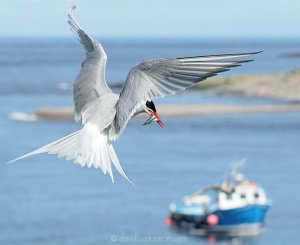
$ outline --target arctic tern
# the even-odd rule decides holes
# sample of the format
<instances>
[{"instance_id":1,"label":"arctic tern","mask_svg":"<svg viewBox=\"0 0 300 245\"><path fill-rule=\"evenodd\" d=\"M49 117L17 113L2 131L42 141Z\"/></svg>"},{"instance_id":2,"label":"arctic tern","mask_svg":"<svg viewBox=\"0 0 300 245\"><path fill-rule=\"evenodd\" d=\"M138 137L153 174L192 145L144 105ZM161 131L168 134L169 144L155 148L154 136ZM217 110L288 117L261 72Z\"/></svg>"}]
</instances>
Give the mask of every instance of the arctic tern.
<instances>
[{"instance_id":1,"label":"arctic tern","mask_svg":"<svg viewBox=\"0 0 300 245\"><path fill-rule=\"evenodd\" d=\"M129 72L120 94L113 93L106 82L105 71L107 56L100 42L93 38L84 31L74 17L75 5L69 11L68 20L71 30L75 33L85 50L86 56L79 73L73 83L73 94L75 121L82 123L83 128L67 136L9 162L13 162L36 154L45 153L54 154L83 166L100 168L104 174L108 173L114 183L112 164L123 177L131 182L123 169L111 143L119 138L131 118L141 113L145 113L150 116L144 125L156 122L163 128L163 123L152 100L158 98L176 94L208 78L252 60L244 59L246 57L260 52L201 56L178 58L166 58L144 61L134 66ZM243 58L238 60L235 58Z\"/></svg>"}]
</instances>

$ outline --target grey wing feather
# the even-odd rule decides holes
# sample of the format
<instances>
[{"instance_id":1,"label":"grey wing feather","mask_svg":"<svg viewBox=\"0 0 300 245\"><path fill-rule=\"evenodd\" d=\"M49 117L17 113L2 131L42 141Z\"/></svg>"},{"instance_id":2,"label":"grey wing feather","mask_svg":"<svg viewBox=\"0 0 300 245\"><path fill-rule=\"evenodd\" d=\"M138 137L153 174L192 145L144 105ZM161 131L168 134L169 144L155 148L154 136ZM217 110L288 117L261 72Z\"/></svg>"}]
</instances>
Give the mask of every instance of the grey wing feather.
<instances>
[{"instance_id":1,"label":"grey wing feather","mask_svg":"<svg viewBox=\"0 0 300 245\"><path fill-rule=\"evenodd\" d=\"M112 93L106 82L105 77L105 70L107 58L106 54L101 45L98 41L89 36L80 26L76 20L74 16L75 5L69 11L68 18L68 22L72 30L76 35L80 41L84 48L86 52L86 58L82 64L81 70L73 83L73 97L75 108L75 120L78 121L82 118L81 113L86 104L107 93Z\"/></svg>"},{"instance_id":2,"label":"grey wing feather","mask_svg":"<svg viewBox=\"0 0 300 245\"><path fill-rule=\"evenodd\" d=\"M252 61L250 60L229 60L231 59L240 58L259 53L260 52L254 53L230 54L190 57L171 59L160 59L143 62L132 68L128 75L116 107L116 114L113 126L110 131L110 137L113 141L122 133L131 117L132 117L142 104L149 100L170 95L174 95L177 92L182 91L194 85L199 82L216 75L221 72L227 71L233 67L240 66L242 63Z\"/></svg>"}]
</instances>

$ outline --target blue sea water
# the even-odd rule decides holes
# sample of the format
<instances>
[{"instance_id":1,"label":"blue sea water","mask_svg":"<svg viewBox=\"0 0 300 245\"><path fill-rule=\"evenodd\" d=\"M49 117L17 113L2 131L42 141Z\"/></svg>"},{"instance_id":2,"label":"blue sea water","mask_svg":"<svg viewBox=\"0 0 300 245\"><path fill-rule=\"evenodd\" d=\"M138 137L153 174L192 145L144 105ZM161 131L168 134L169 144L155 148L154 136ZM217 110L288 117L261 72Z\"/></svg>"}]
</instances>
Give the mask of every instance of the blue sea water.
<instances>
[{"instance_id":1,"label":"blue sea water","mask_svg":"<svg viewBox=\"0 0 300 245\"><path fill-rule=\"evenodd\" d=\"M109 177L94 169L87 169L46 154L29 158L9 166L4 163L16 157L79 129L81 125L64 121L45 121L29 122L11 121L8 116L13 111L29 112L45 106L63 106L72 104L71 91L60 84L70 85L80 66L84 53L75 41L67 39L2 39L0 43L0 112L1 140L0 155L3 163L0 167L0 244L179 244L209 244L206 239L175 231L165 224L169 202L180 201L182 197L210 184L220 182L226 177L232 162L247 157L248 162L244 170L247 177L263 185L273 203L266 220L266 230L260 237L237 241L241 244L282 244L299 244L300 216L300 197L298 187L300 183L299 151L300 113L229 115L177 118L163 118L166 127L162 129L155 124L142 128L143 119L132 120L121 138L114 145L121 162L135 184L136 189L115 173L116 184L112 184ZM279 58L285 52L300 51L300 40L138 40L106 39L102 42L109 56L107 76L110 82L120 82L125 78L129 68L140 61L157 57L171 57L264 50L265 52L256 56L255 61L233 70L229 75L243 74L276 73L293 70L299 67L299 60ZM202 92L185 93L156 102L158 109L160 103L215 103L238 104L282 104L282 101L238 97L226 95L220 96ZM216 244L237 244L235 240L220 242Z\"/></svg>"}]
</instances>

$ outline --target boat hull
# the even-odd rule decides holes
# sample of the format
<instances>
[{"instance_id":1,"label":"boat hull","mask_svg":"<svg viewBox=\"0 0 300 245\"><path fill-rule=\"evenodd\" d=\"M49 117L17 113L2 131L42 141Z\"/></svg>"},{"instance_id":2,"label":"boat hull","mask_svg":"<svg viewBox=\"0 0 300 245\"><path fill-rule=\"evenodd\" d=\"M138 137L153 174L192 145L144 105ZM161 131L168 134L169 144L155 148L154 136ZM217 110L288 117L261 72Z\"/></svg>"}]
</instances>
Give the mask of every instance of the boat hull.
<instances>
[{"instance_id":1,"label":"boat hull","mask_svg":"<svg viewBox=\"0 0 300 245\"><path fill-rule=\"evenodd\" d=\"M232 209L226 210L216 210L216 211L212 213L218 216L218 222L217 226L231 225L250 224L256 223L259 224L264 222L265 216L267 211L269 207L268 205L251 205L241 208Z\"/></svg>"},{"instance_id":2,"label":"boat hull","mask_svg":"<svg viewBox=\"0 0 300 245\"><path fill-rule=\"evenodd\" d=\"M240 235L250 236L259 234L263 231L264 223L265 216L269 207L268 205L249 205L245 207L226 210L217 210L213 212L209 213L205 215L196 215L180 213L175 211L171 213L171 217L174 222L174 224L182 228L189 229L195 234L204 235L212 233L224 234L231 235ZM217 222L214 224L209 224L208 220L210 215L217 216Z\"/></svg>"}]
</instances>

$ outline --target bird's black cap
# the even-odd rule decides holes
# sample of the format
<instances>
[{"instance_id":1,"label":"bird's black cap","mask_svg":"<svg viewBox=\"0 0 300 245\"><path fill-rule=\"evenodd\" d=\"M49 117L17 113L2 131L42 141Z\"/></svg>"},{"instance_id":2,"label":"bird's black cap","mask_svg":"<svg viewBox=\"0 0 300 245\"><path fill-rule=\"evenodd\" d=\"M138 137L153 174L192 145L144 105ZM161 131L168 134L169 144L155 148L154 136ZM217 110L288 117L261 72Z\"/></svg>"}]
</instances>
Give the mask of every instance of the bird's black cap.
<instances>
[{"instance_id":1,"label":"bird's black cap","mask_svg":"<svg viewBox=\"0 0 300 245\"><path fill-rule=\"evenodd\" d=\"M156 112L156 109L154 104L153 101L147 101L146 104L147 107L155 112Z\"/></svg>"}]
</instances>

